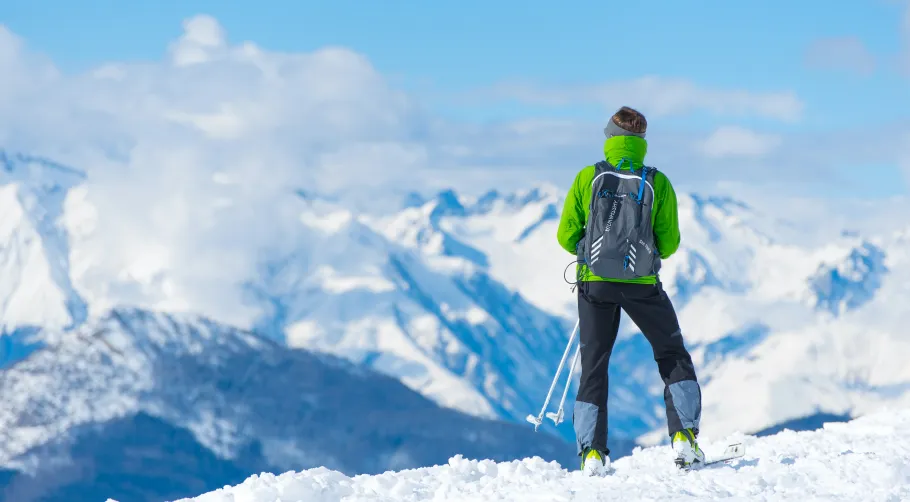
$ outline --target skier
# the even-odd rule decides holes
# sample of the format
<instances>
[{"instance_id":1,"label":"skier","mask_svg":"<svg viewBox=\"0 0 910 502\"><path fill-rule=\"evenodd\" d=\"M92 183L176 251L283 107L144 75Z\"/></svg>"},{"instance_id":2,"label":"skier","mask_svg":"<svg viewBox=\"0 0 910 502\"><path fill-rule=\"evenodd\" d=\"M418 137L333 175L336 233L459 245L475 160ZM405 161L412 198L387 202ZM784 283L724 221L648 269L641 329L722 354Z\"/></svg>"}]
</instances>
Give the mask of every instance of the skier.
<instances>
[{"instance_id":1,"label":"skier","mask_svg":"<svg viewBox=\"0 0 910 502\"><path fill-rule=\"evenodd\" d=\"M643 114L629 107L622 107L613 115L605 128L604 161L584 168L577 175L566 197L557 233L558 243L577 258L577 296L579 324L581 376L573 414L573 421L582 471L589 475L604 475L610 466L607 439L608 363L618 332L621 308L630 317L650 343L663 383L668 427L677 465L684 468L706 460L697 442L701 410L701 392L690 355L685 346L675 310L658 277L661 260L669 258L680 245L676 195L668 177L655 169L643 165L648 145L645 138L647 123Z\"/></svg>"}]
</instances>

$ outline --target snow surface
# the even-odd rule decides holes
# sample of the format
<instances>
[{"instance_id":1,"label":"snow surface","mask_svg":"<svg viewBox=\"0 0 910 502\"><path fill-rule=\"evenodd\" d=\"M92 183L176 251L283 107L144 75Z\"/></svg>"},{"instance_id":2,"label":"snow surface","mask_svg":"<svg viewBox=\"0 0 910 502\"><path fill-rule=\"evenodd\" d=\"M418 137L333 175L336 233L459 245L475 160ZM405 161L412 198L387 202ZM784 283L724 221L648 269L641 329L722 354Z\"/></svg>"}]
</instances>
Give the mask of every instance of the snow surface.
<instances>
[{"instance_id":1,"label":"snow surface","mask_svg":"<svg viewBox=\"0 0 910 502\"><path fill-rule=\"evenodd\" d=\"M851 501L899 502L910 499L910 447L906 440L910 433L910 410L882 412L845 423L826 424L823 430L807 432L786 431L763 438L735 434L723 440L702 442L708 454L722 451L731 441L742 442L747 450L743 458L689 472L681 472L673 465L669 449L663 446L642 449L613 463L614 472L604 478L588 478L538 458L499 463L487 460L470 460L460 456L452 457L446 465L374 475L349 477L330 469L320 468L277 475L265 473L252 476L239 485L210 492L183 502L318 502L459 500L464 501L652 501L661 500L684 501L724 500L747 501Z\"/></svg>"}]
</instances>

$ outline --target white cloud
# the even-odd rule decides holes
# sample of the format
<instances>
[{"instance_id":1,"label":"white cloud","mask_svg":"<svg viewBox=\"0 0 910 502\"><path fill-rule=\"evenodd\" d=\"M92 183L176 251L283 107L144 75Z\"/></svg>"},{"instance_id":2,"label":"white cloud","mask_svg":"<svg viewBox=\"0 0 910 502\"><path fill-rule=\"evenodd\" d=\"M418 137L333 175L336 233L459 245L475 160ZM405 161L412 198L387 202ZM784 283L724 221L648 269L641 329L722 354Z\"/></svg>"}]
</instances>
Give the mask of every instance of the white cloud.
<instances>
[{"instance_id":1,"label":"white cloud","mask_svg":"<svg viewBox=\"0 0 910 502\"><path fill-rule=\"evenodd\" d=\"M812 68L828 70L843 70L863 75L868 75L875 71L876 59L860 38L853 36L833 37L816 40L808 48L806 54L806 63Z\"/></svg>"},{"instance_id":2,"label":"white cloud","mask_svg":"<svg viewBox=\"0 0 910 502\"><path fill-rule=\"evenodd\" d=\"M502 84L489 91L492 96L551 106L561 106L576 103L596 103L610 110L626 105L637 108L648 116L661 117L704 111L721 117L740 117L757 116L791 122L799 120L804 112L805 105L793 91L761 92L733 89L703 88L687 80L649 76L627 81L585 86L567 86L555 88L546 88L528 84Z\"/></svg>"},{"instance_id":3,"label":"white cloud","mask_svg":"<svg viewBox=\"0 0 910 502\"><path fill-rule=\"evenodd\" d=\"M363 190L365 202L382 197L369 195L406 182L417 183L429 163L423 135L429 119L407 95L391 87L363 56L342 48L327 48L302 55L268 52L248 43L232 46L216 20L203 16L186 21L183 35L171 45L168 60L150 64L113 63L78 75L64 75L26 50L22 41L0 26L0 148L38 153L89 171L89 185L68 203L82 214L93 215L90 223L70 222L74 228L91 228L74 236L74 272L86 295L97 297L102 308L106 299L174 309L194 307L225 319L243 322L242 291L238 284L225 284L226 278L251 277L266 253L281 253L301 246L302 233L294 191Z\"/></svg>"},{"instance_id":4,"label":"white cloud","mask_svg":"<svg viewBox=\"0 0 910 502\"><path fill-rule=\"evenodd\" d=\"M545 180L567 185L578 169L602 158L602 124L571 121L523 119L505 123L453 123L428 113L408 95L395 88L360 54L334 46L307 53L273 53L248 42L233 44L216 20L202 16L188 20L163 61L148 63L111 63L74 76L63 74L6 29L0 29L0 147L40 154L88 171L90 183L68 202L90 221L70 223L75 232L74 271L84 290L99 297L158 307L192 306L229 321L244 316L240 289L225 278L252 276L265 253L285 253L305 246L294 190L356 196L351 200L370 207L412 189L436 189L448 186L477 190L522 188ZM687 81L646 78L631 82L553 92L521 87L525 100L567 103L589 100L606 104L646 103L642 110L660 116L706 111L722 116L756 115L797 121L804 107L796 95L700 88ZM692 134L662 134L658 126L651 136L650 157L668 172L715 178L716 170L705 156L758 155L774 148L773 138L729 129L716 132L700 156L692 152Z\"/></svg>"},{"instance_id":5,"label":"white cloud","mask_svg":"<svg viewBox=\"0 0 910 502\"><path fill-rule=\"evenodd\" d=\"M43 58L26 52L23 41L0 23L0 116L4 116L7 110L25 90L43 89L46 84L58 76L56 69ZM0 136L0 142L4 138Z\"/></svg>"},{"instance_id":6,"label":"white cloud","mask_svg":"<svg viewBox=\"0 0 910 502\"><path fill-rule=\"evenodd\" d=\"M405 141L419 133L426 118L407 95L389 86L380 74L359 54L340 48L328 48L304 54L283 54L264 51L249 43L230 47L222 29L212 18L202 16L186 21L184 34L171 47L171 60L160 64L110 64L82 75L43 77L44 86L21 85L14 89L3 88L3 97L15 97L15 105L0 125L7 147L11 144L48 153L49 146L73 159L72 151L92 147L124 156L139 151L138 146L198 150L206 155L230 152L230 156L263 152L285 158L291 165L269 165L269 173L288 183L314 182L305 173L315 173L314 158L351 145ZM40 75L32 68L26 68L21 46L0 39L4 65L18 70L17 75L31 83Z\"/></svg>"},{"instance_id":7,"label":"white cloud","mask_svg":"<svg viewBox=\"0 0 910 502\"><path fill-rule=\"evenodd\" d=\"M707 156L713 158L740 157L761 157L770 153L782 143L782 138L778 135L760 133L737 126L723 126L714 131L706 140L699 145L700 150Z\"/></svg>"},{"instance_id":8,"label":"white cloud","mask_svg":"<svg viewBox=\"0 0 910 502\"><path fill-rule=\"evenodd\" d=\"M174 63L179 66L185 66L208 62L219 52L227 48L226 34L218 22L210 16L201 15L188 19L183 23L184 33L169 49Z\"/></svg>"},{"instance_id":9,"label":"white cloud","mask_svg":"<svg viewBox=\"0 0 910 502\"><path fill-rule=\"evenodd\" d=\"M22 44L21 40L5 27L0 24L0 65L7 67L18 59Z\"/></svg>"}]
</instances>

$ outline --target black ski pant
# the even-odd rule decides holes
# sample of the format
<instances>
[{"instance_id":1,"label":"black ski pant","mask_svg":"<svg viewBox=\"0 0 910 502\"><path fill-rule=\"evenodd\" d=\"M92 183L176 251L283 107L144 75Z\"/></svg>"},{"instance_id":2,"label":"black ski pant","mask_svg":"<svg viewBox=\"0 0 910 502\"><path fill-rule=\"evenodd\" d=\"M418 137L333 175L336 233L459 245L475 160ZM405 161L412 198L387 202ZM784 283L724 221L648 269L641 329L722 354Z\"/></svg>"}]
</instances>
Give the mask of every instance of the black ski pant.
<instances>
[{"instance_id":1,"label":"black ski pant","mask_svg":"<svg viewBox=\"0 0 910 502\"><path fill-rule=\"evenodd\" d=\"M664 396L669 434L688 428L698 431L701 412L701 393L690 354L685 347L675 310L661 284L639 284L586 281L578 283L578 303L581 375L573 416L579 455L588 447L609 453L607 446L607 430L608 368L610 356L617 337L620 319L620 308L626 312L650 343L659 372L664 384Z\"/></svg>"}]
</instances>

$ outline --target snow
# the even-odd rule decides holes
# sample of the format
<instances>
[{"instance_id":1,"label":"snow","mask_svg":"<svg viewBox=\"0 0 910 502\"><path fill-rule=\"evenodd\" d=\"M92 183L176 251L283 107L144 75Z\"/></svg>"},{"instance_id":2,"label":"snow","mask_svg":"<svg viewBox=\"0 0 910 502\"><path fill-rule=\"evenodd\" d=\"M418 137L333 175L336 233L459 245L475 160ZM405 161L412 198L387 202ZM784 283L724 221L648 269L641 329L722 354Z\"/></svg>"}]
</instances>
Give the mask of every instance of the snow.
<instances>
[{"instance_id":1,"label":"snow","mask_svg":"<svg viewBox=\"0 0 910 502\"><path fill-rule=\"evenodd\" d=\"M746 452L743 458L688 472L681 472L673 465L669 448L665 446L639 449L633 455L613 461L614 472L603 478L586 478L576 470L567 471L555 463L536 458L497 463L489 460L473 460L455 456L445 465L380 474L349 477L339 472L324 468L279 474L263 473L251 476L241 484L207 493L180 502L317 502L462 500L467 501L571 501L647 501L662 500L685 501L723 500L776 501L851 501L899 502L910 498L910 447L904 439L910 435L910 409L880 412L845 423L827 424L822 430L807 432L784 431L772 436L759 438L740 434L702 444L709 456L734 441L744 444Z\"/></svg>"},{"instance_id":2,"label":"snow","mask_svg":"<svg viewBox=\"0 0 910 502\"><path fill-rule=\"evenodd\" d=\"M395 375L402 383L426 396L432 396L436 402L444 406L464 411L476 416L493 418L499 415L487 399L483 397L471 383L454 372L441 367L420 348L434 346L441 342L432 334L438 334L440 329L436 317L424 316L413 319L414 325L408 327L415 338L409 340L399 325L380 318L368 318L348 324L349 335L342 337L330 345L331 351L359 363L365 363L373 369L388 375ZM313 323L299 323L289 327L288 342L291 347L312 348L325 344L332 339L322 332L313 330ZM448 352L459 354L465 349L455 340L449 340L444 348ZM421 335L428 338L420 339Z\"/></svg>"},{"instance_id":3,"label":"snow","mask_svg":"<svg viewBox=\"0 0 910 502\"><path fill-rule=\"evenodd\" d=\"M315 211L306 211L301 213L300 220L304 225L329 233L337 232L341 230L351 221L353 216L350 212L339 210L325 214L321 214Z\"/></svg>"},{"instance_id":4,"label":"snow","mask_svg":"<svg viewBox=\"0 0 910 502\"><path fill-rule=\"evenodd\" d=\"M321 287L327 292L336 294L361 289L376 293L395 291L395 285L390 281L380 276L378 269L371 270L376 275L366 276L346 276L331 267L323 266L317 269L313 274L313 278L321 281Z\"/></svg>"},{"instance_id":5,"label":"snow","mask_svg":"<svg viewBox=\"0 0 910 502\"><path fill-rule=\"evenodd\" d=\"M267 264L251 285L256 295L277 307L257 321L291 346L324 351L392 376L442 405L481 417L508 417L519 424L529 409L539 406L535 390L549 383L570 330L565 321L547 314L489 276L488 271L476 262L481 253L423 226L423 221L461 212L453 193L438 204L405 210L399 227L366 215L347 221L333 232L306 233L307 238L289 256L264 258ZM329 220L341 211L334 202L306 198L305 211L319 215L315 220ZM404 234L392 236L388 233L395 227Z\"/></svg>"},{"instance_id":6,"label":"snow","mask_svg":"<svg viewBox=\"0 0 910 502\"><path fill-rule=\"evenodd\" d=\"M0 279L0 332L27 326L63 327L80 323L85 317L85 302L75 290L70 276L67 235L57 224L63 217L67 190L83 182L84 174L42 159L18 155L11 155L0 149Z\"/></svg>"}]
</instances>

